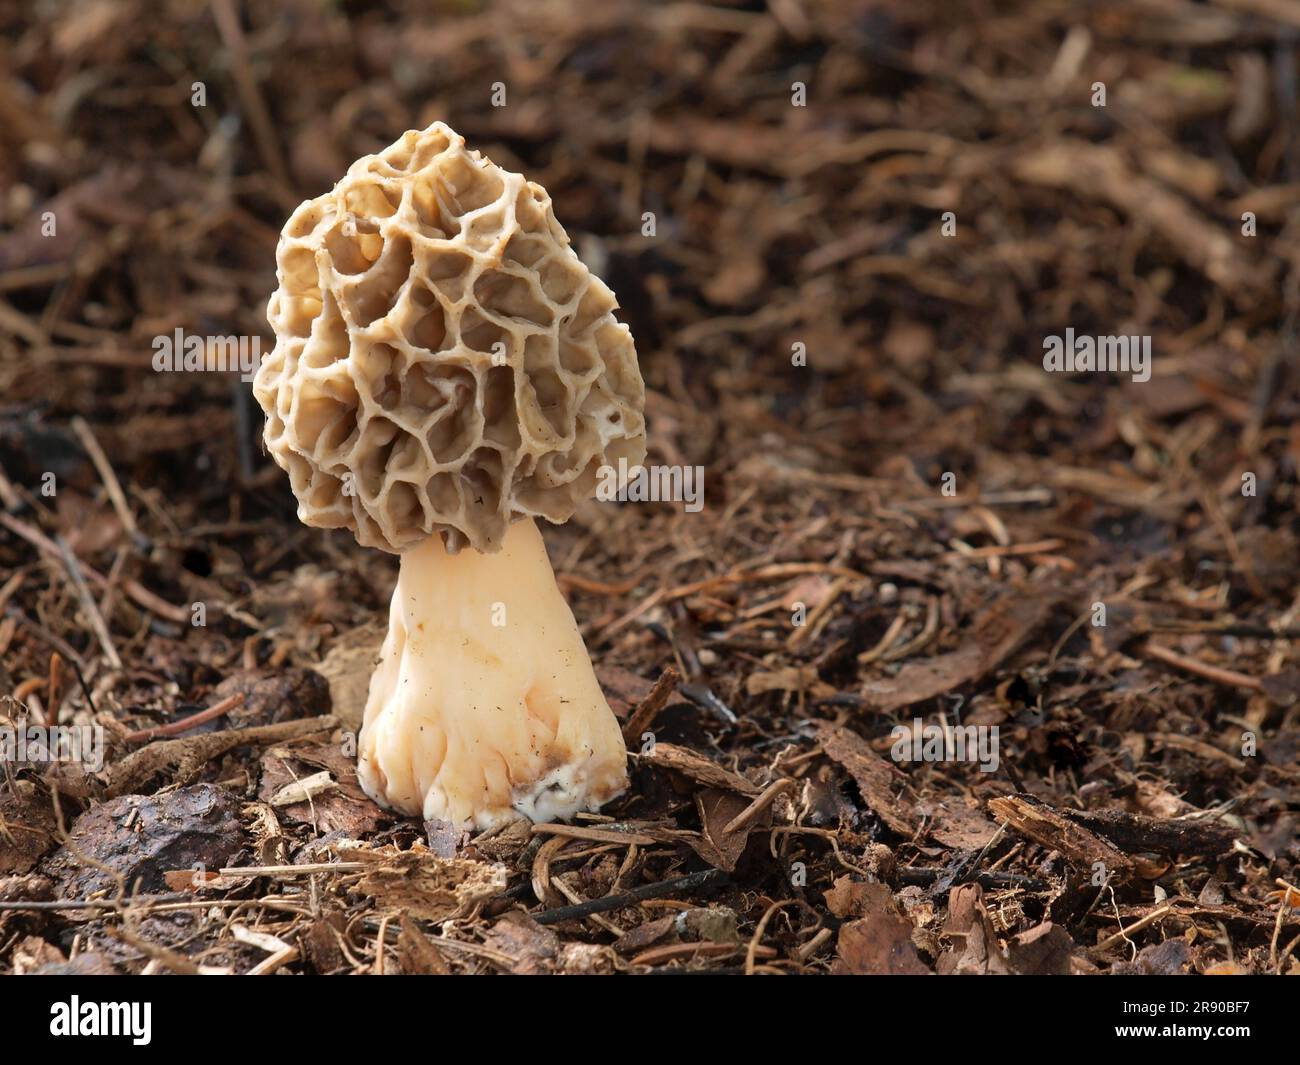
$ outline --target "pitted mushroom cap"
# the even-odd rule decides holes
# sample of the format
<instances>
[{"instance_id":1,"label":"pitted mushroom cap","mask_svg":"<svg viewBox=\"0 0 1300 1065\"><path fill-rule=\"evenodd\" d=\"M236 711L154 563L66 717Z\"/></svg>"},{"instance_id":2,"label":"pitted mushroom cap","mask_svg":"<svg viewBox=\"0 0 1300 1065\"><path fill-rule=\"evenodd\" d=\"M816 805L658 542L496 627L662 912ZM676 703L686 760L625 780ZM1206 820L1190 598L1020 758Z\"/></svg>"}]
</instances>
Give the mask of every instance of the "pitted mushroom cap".
<instances>
[{"instance_id":1,"label":"pitted mushroom cap","mask_svg":"<svg viewBox=\"0 0 1300 1065\"><path fill-rule=\"evenodd\" d=\"M510 522L529 515L563 523L593 490L602 464L637 466L644 458L644 388L630 331L614 318L615 296L576 256L543 188L465 148L464 139L440 122L423 131L410 131L383 152L359 159L329 193L300 205L283 228L277 251L278 287L267 310L277 341L258 369L253 392L267 415L264 440L274 460L288 472L304 524L352 530L361 544L399 552L435 534L444 534L449 551L468 543L481 552L497 551Z\"/></svg>"}]
</instances>

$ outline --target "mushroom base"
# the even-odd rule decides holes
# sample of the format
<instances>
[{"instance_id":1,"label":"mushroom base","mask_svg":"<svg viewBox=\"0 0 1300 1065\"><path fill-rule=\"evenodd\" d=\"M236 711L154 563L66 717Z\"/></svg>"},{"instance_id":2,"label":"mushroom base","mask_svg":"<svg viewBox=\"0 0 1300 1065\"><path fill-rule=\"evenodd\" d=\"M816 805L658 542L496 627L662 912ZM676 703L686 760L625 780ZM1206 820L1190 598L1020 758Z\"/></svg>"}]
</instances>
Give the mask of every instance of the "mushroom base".
<instances>
[{"instance_id":1,"label":"mushroom base","mask_svg":"<svg viewBox=\"0 0 1300 1065\"><path fill-rule=\"evenodd\" d=\"M370 687L359 744L358 775L365 792L382 805L406 814L483 830L520 815L541 822L592 810L620 794L626 786L626 751L619 726L600 689L574 617L558 589L541 535L530 518L512 524L498 553L487 555L468 549L448 555L439 536L405 552L390 609L390 625Z\"/></svg>"}]
</instances>

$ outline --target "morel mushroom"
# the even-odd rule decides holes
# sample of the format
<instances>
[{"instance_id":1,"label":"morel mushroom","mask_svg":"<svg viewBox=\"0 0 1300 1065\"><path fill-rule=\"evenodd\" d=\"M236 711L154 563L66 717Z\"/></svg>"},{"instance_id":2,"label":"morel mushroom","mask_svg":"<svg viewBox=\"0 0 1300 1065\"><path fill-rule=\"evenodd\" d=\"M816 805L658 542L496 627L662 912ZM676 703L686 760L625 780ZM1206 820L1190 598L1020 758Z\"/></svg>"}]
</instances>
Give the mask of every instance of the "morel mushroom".
<instances>
[{"instance_id":1,"label":"morel mushroom","mask_svg":"<svg viewBox=\"0 0 1300 1065\"><path fill-rule=\"evenodd\" d=\"M371 680L359 746L359 777L367 793L390 809L482 829L519 814L546 821L599 807L626 787L626 754L619 727L601 692L576 623L557 586L535 518L562 523L593 490L602 466L634 468L645 458L643 387L630 331L614 318L615 297L574 254L544 189L466 149L463 138L439 122L353 164L331 192L298 206L283 229L277 252L279 286L267 309L277 342L258 370L253 390L267 417L264 440L274 460L289 473L301 521L314 526L351 529L360 543L400 554L400 570L380 661Z\"/></svg>"}]
</instances>

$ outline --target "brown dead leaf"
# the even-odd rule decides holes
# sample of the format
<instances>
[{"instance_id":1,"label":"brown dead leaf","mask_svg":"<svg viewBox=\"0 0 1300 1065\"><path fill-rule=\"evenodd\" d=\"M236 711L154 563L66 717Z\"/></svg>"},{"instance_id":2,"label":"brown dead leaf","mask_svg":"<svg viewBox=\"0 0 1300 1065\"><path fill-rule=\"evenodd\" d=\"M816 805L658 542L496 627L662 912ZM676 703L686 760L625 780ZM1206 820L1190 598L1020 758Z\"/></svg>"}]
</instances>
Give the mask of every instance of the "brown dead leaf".
<instances>
[{"instance_id":1,"label":"brown dead leaf","mask_svg":"<svg viewBox=\"0 0 1300 1065\"><path fill-rule=\"evenodd\" d=\"M560 943L556 934L549 929L538 924L521 911L513 910L503 915L488 931L484 937L484 946L511 959L510 972L516 975L541 975L554 972L560 952Z\"/></svg>"},{"instance_id":2,"label":"brown dead leaf","mask_svg":"<svg viewBox=\"0 0 1300 1065\"><path fill-rule=\"evenodd\" d=\"M1129 800L1130 812L1142 814L1157 818L1172 819L1193 811L1194 807L1168 789L1153 781L1141 779L1136 782L1133 797Z\"/></svg>"},{"instance_id":3,"label":"brown dead leaf","mask_svg":"<svg viewBox=\"0 0 1300 1065\"><path fill-rule=\"evenodd\" d=\"M864 686L863 695L872 709L885 714L930 699L977 680L997 668L1044 625L1056 601L1040 594L1008 594L977 615L970 626L973 636L957 650L906 665L892 678L878 679Z\"/></svg>"},{"instance_id":4,"label":"brown dead leaf","mask_svg":"<svg viewBox=\"0 0 1300 1065\"><path fill-rule=\"evenodd\" d=\"M817 667L810 666L792 666L772 671L752 673L746 680L746 692L751 695L760 695L771 691L794 692L804 692L815 698L824 698L835 694L836 689L820 680Z\"/></svg>"},{"instance_id":5,"label":"brown dead leaf","mask_svg":"<svg viewBox=\"0 0 1300 1065\"><path fill-rule=\"evenodd\" d=\"M331 973L341 968L347 960L340 945L346 923L342 914L336 910L330 910L315 920L300 937L300 951L309 961L317 974Z\"/></svg>"},{"instance_id":6,"label":"brown dead leaf","mask_svg":"<svg viewBox=\"0 0 1300 1065\"><path fill-rule=\"evenodd\" d=\"M731 832L725 831L725 826L746 809L749 804L745 798L732 791L710 788L696 794L695 799L703 830L699 837L686 837L686 841L703 859L715 867L729 872L733 871L747 844L750 830L770 822L770 810L765 812L765 816L746 826Z\"/></svg>"},{"instance_id":7,"label":"brown dead leaf","mask_svg":"<svg viewBox=\"0 0 1300 1065\"><path fill-rule=\"evenodd\" d=\"M889 913L894 906L893 894L888 885L858 880L846 875L836 879L832 887L824 892L828 908L834 916L842 918L859 917L872 913Z\"/></svg>"},{"instance_id":8,"label":"brown dead leaf","mask_svg":"<svg viewBox=\"0 0 1300 1065\"><path fill-rule=\"evenodd\" d=\"M623 956L636 955L653 946L677 944L684 941L732 944L740 942L735 911L722 907L700 907L686 910L644 923L629 931L614 944L614 951Z\"/></svg>"},{"instance_id":9,"label":"brown dead leaf","mask_svg":"<svg viewBox=\"0 0 1300 1065\"><path fill-rule=\"evenodd\" d=\"M218 873L214 871L203 871L191 869L178 869L164 872L164 880L168 889L175 892L197 890L202 887L222 882L224 878Z\"/></svg>"},{"instance_id":10,"label":"brown dead leaf","mask_svg":"<svg viewBox=\"0 0 1300 1065\"><path fill-rule=\"evenodd\" d=\"M728 790L746 795L756 795L761 789L744 777L725 769L694 751L677 745L657 741L649 751L641 756L642 762L670 770L706 787Z\"/></svg>"},{"instance_id":11,"label":"brown dead leaf","mask_svg":"<svg viewBox=\"0 0 1300 1065\"><path fill-rule=\"evenodd\" d=\"M943 935L949 938L949 947L939 958L937 970L940 975L1003 975L1011 973L1012 969L1001 948L983 900L983 889L977 884L964 884L952 888L949 897L949 915L943 929Z\"/></svg>"},{"instance_id":12,"label":"brown dead leaf","mask_svg":"<svg viewBox=\"0 0 1300 1065\"><path fill-rule=\"evenodd\" d=\"M838 878L825 895L828 907L836 917L856 917L840 927L837 946L838 958L832 970L839 974L868 975L929 975L930 971L921 961L912 942L913 923L901 914L892 892L886 884L858 881L846 876Z\"/></svg>"},{"instance_id":13,"label":"brown dead leaf","mask_svg":"<svg viewBox=\"0 0 1300 1065\"><path fill-rule=\"evenodd\" d=\"M57 504L59 527L68 530L66 537L68 544L79 557L89 557L115 546L120 540L124 532L120 519L109 504L93 500L79 492L70 490L60 493Z\"/></svg>"},{"instance_id":14,"label":"brown dead leaf","mask_svg":"<svg viewBox=\"0 0 1300 1065\"><path fill-rule=\"evenodd\" d=\"M992 840L999 827L983 815L980 811L961 799L949 799L926 808L931 816L929 836L948 847L977 850L984 847Z\"/></svg>"},{"instance_id":15,"label":"brown dead leaf","mask_svg":"<svg viewBox=\"0 0 1300 1065\"><path fill-rule=\"evenodd\" d=\"M269 796L266 800L271 807L278 807L303 803L337 787L337 783L328 772L324 770L310 776L295 780L285 785Z\"/></svg>"},{"instance_id":16,"label":"brown dead leaf","mask_svg":"<svg viewBox=\"0 0 1300 1065\"><path fill-rule=\"evenodd\" d=\"M1015 935L1008 944L1005 952L1009 965L1014 972L1021 975L1071 975L1075 943L1063 928L1048 921Z\"/></svg>"},{"instance_id":17,"label":"brown dead leaf","mask_svg":"<svg viewBox=\"0 0 1300 1065\"><path fill-rule=\"evenodd\" d=\"M822 722L817 728L817 737L827 756L847 770L857 785L863 800L875 815L894 831L905 836L913 836L920 824L921 816L916 807L911 788L904 774L873 751L866 740L846 728Z\"/></svg>"},{"instance_id":18,"label":"brown dead leaf","mask_svg":"<svg viewBox=\"0 0 1300 1065\"><path fill-rule=\"evenodd\" d=\"M339 832L350 838L361 838L388 823L392 819L364 793L357 779L354 759L344 754L339 744L323 743L288 749L273 748L263 756L259 798L276 808L276 813L285 823L314 825L322 833ZM311 797L303 797L298 791L306 782ZM330 783L326 788L321 774L327 774Z\"/></svg>"},{"instance_id":19,"label":"brown dead leaf","mask_svg":"<svg viewBox=\"0 0 1300 1065\"><path fill-rule=\"evenodd\" d=\"M401 919L397 949L398 961L403 974L449 975L451 970L435 944L404 914Z\"/></svg>"},{"instance_id":20,"label":"brown dead leaf","mask_svg":"<svg viewBox=\"0 0 1300 1065\"><path fill-rule=\"evenodd\" d=\"M632 955L652 946L665 942L678 942L677 923L679 918L674 914L646 922L627 932L615 942L614 948L619 954Z\"/></svg>"},{"instance_id":21,"label":"brown dead leaf","mask_svg":"<svg viewBox=\"0 0 1300 1065\"><path fill-rule=\"evenodd\" d=\"M844 924L840 929L837 946L838 959L833 968L837 974L864 975L931 975L930 971L921 961L911 940L911 924L905 918L883 915L877 915Z\"/></svg>"}]
</instances>

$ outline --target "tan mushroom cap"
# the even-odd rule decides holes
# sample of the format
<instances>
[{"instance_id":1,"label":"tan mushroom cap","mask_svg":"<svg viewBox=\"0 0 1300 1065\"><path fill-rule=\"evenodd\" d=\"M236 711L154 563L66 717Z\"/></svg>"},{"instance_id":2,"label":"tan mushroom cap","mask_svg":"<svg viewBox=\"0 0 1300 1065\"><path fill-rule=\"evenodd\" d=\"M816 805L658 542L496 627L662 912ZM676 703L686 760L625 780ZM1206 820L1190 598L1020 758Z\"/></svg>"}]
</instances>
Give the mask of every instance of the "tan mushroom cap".
<instances>
[{"instance_id":1,"label":"tan mushroom cap","mask_svg":"<svg viewBox=\"0 0 1300 1065\"><path fill-rule=\"evenodd\" d=\"M267 415L264 439L273 459L288 472L304 524L352 530L360 543L398 553L436 533L444 533L449 551L468 543L481 552L497 551L510 523L527 515L565 522L582 499L592 495L601 465L638 464L645 458L643 387L630 330L614 318L615 296L576 256L543 188L465 148L464 139L440 122L423 131L410 131L383 152L359 159L329 193L300 205L284 226L277 251L278 286L267 311L277 342L255 375L254 394Z\"/></svg>"}]
</instances>

